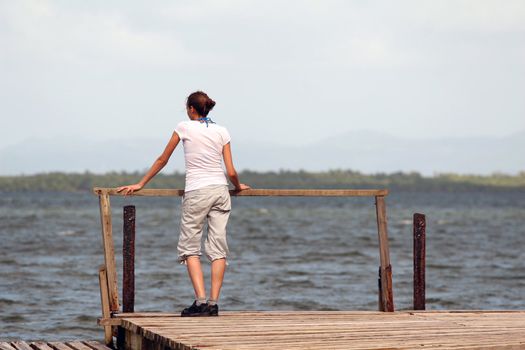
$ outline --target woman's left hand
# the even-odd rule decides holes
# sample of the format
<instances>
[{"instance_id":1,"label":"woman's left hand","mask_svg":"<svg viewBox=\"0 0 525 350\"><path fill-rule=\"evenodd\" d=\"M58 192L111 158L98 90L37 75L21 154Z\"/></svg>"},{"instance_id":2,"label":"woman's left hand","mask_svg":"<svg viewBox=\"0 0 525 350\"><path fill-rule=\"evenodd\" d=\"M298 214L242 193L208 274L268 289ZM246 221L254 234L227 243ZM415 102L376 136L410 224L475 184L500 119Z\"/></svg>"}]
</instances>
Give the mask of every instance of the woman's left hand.
<instances>
[{"instance_id":1,"label":"woman's left hand","mask_svg":"<svg viewBox=\"0 0 525 350\"><path fill-rule=\"evenodd\" d=\"M121 192L124 191L124 195L128 195L133 193L135 191L141 190L143 186L142 185L138 183L138 184L123 186L117 188L117 192Z\"/></svg>"}]
</instances>

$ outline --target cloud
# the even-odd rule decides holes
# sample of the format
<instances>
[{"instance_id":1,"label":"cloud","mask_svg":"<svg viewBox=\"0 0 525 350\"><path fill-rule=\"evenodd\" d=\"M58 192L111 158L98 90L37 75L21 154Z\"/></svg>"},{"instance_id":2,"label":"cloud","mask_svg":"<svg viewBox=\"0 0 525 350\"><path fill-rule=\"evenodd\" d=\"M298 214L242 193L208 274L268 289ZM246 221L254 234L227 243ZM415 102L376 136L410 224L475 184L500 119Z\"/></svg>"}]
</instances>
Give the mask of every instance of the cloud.
<instances>
[{"instance_id":1,"label":"cloud","mask_svg":"<svg viewBox=\"0 0 525 350\"><path fill-rule=\"evenodd\" d=\"M161 32L138 30L132 27L123 14L116 12L80 11L48 1L22 1L20 2L3 2L1 12L7 28L2 31L2 41L8 41L8 55L44 63L67 64L86 66L115 65L147 65L162 66L181 65L195 60L176 36Z\"/></svg>"},{"instance_id":2,"label":"cloud","mask_svg":"<svg viewBox=\"0 0 525 350\"><path fill-rule=\"evenodd\" d=\"M438 1L425 0L417 2L418 6L411 6L411 11L407 11L405 16L421 27L432 28L438 31L455 33L467 32L483 34L491 33L514 32L524 32L525 10L525 2L518 0L495 1L491 0L444 0Z\"/></svg>"},{"instance_id":3,"label":"cloud","mask_svg":"<svg viewBox=\"0 0 525 350\"><path fill-rule=\"evenodd\" d=\"M1 39L9 42L10 55L69 64L92 65L165 67L172 68L191 66L235 64L241 66L273 65L287 68L310 65L339 66L343 69L366 66L375 67L404 66L419 63L439 62L442 58L435 53L443 52L443 45L459 49L457 55L469 58L479 55L479 51L467 44L473 40L489 40L500 32L523 36L525 17L525 2L511 0L503 2L479 0L469 1L401 1L397 2L323 1L255 1L221 0L163 2L154 3L128 2L109 4L95 2L83 7L77 4L52 1L37 1L2 2L2 21L8 24ZM523 49L516 54L523 56Z\"/></svg>"},{"instance_id":4,"label":"cloud","mask_svg":"<svg viewBox=\"0 0 525 350\"><path fill-rule=\"evenodd\" d=\"M303 143L318 135L330 136L334 124L318 122L325 116L343 116L342 129L368 128L400 135L418 133L462 136L470 134L502 134L525 127L523 119L524 107L520 93L525 87L522 77L525 72L525 1L447 0L387 1L309 0L279 1L204 0L200 1L112 1L94 0L87 2L38 0L0 1L0 93L5 97L0 110L0 118L9 118L9 127L0 131L0 141L5 145L39 133L44 124L48 133L63 134L90 132L103 138L121 129L121 119L129 121L128 135L159 135L175 105L181 104L190 89L205 89L221 101L216 111L231 123L232 132L247 134L246 111L250 114L250 125L261 135L292 144Z\"/></svg>"}]
</instances>

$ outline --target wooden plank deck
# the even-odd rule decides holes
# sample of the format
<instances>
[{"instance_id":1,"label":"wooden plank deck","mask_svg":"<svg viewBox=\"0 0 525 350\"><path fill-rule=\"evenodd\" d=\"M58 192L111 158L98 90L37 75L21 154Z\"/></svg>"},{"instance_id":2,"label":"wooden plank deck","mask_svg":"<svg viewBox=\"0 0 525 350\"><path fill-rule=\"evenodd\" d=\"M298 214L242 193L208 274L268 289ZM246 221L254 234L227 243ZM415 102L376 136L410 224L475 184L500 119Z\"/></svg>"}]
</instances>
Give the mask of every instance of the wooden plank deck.
<instances>
[{"instance_id":1,"label":"wooden plank deck","mask_svg":"<svg viewBox=\"0 0 525 350\"><path fill-rule=\"evenodd\" d=\"M0 342L0 350L112 350L112 349L96 341L89 341L75 340L77 341L63 342L46 342L42 341L34 342L19 341L5 342Z\"/></svg>"},{"instance_id":2,"label":"wooden plank deck","mask_svg":"<svg viewBox=\"0 0 525 350\"><path fill-rule=\"evenodd\" d=\"M367 311L303 312L292 311L288 312L222 312L220 317L182 318L175 314L151 313L118 314L112 323L118 324L126 330L126 349L141 350L170 348L175 349L205 349L209 350L244 349L416 349L429 348L452 349L525 349L525 311L405 311L390 313Z\"/></svg>"}]
</instances>

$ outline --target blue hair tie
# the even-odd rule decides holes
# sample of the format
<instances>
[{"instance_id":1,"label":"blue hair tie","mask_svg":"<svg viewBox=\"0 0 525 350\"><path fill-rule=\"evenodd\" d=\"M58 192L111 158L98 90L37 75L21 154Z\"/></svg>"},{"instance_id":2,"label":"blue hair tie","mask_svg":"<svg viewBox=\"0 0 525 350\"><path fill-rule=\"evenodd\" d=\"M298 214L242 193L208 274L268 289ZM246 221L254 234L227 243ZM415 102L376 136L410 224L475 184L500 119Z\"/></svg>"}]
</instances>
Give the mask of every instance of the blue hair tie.
<instances>
[{"instance_id":1,"label":"blue hair tie","mask_svg":"<svg viewBox=\"0 0 525 350\"><path fill-rule=\"evenodd\" d=\"M201 122L205 122L207 127L208 127L208 123L216 124L215 123L215 122L210 119L212 118L206 117L201 117L203 118L199 118L197 119Z\"/></svg>"}]
</instances>

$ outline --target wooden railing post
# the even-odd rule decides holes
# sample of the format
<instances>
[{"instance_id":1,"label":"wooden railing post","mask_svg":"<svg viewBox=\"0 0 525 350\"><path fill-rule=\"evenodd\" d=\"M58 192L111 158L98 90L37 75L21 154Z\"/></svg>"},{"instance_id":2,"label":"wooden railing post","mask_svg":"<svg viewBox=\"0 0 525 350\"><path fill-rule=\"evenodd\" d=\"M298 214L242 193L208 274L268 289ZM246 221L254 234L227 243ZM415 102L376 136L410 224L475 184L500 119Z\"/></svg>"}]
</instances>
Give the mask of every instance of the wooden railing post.
<instances>
[{"instance_id":1,"label":"wooden railing post","mask_svg":"<svg viewBox=\"0 0 525 350\"><path fill-rule=\"evenodd\" d=\"M105 267L107 276L110 311L115 312L119 311L118 289L117 280L116 265L114 249L114 244L112 234L112 227L111 212L109 194L105 193L99 193L100 217L101 217L102 235L105 263Z\"/></svg>"},{"instance_id":2,"label":"wooden railing post","mask_svg":"<svg viewBox=\"0 0 525 350\"><path fill-rule=\"evenodd\" d=\"M384 196L375 196L378 233L380 260L380 273L381 287L380 289L382 305L379 309L383 311L392 312L394 311L393 291L392 284L392 268L390 262L387 226L386 205Z\"/></svg>"},{"instance_id":3,"label":"wooden railing post","mask_svg":"<svg viewBox=\"0 0 525 350\"><path fill-rule=\"evenodd\" d=\"M414 310L425 310L425 257L426 249L425 245L426 233L426 219L424 214L415 213L413 217L413 275L413 306Z\"/></svg>"},{"instance_id":4,"label":"wooden railing post","mask_svg":"<svg viewBox=\"0 0 525 350\"><path fill-rule=\"evenodd\" d=\"M99 269L99 276L100 292L101 300L102 316L104 320L110 317L110 311L108 290L106 269L103 264ZM107 346L113 347L113 336L112 327L107 324L104 328L104 341Z\"/></svg>"},{"instance_id":5,"label":"wooden railing post","mask_svg":"<svg viewBox=\"0 0 525 350\"><path fill-rule=\"evenodd\" d=\"M129 205L124 207L123 214L123 273L122 300L123 312L134 312L135 284L135 239L135 219L136 215L135 206Z\"/></svg>"}]
</instances>

